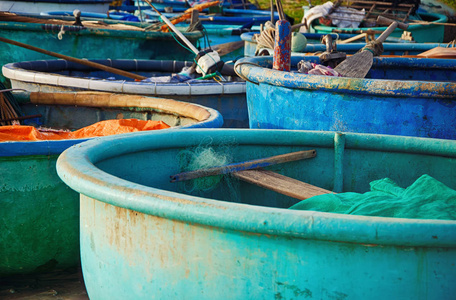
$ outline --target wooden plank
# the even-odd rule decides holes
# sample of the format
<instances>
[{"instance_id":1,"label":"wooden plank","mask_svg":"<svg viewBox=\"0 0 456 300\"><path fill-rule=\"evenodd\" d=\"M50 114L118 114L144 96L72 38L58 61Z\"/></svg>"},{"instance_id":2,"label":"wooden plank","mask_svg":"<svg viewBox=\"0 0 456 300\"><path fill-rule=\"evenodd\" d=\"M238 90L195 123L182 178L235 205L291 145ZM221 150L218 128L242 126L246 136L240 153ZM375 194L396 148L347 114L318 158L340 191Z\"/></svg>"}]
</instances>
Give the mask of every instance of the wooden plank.
<instances>
[{"instance_id":1,"label":"wooden plank","mask_svg":"<svg viewBox=\"0 0 456 300\"><path fill-rule=\"evenodd\" d=\"M246 182L254 184L297 199L302 200L315 196L334 192L291 178L272 171L261 169L257 169L255 170L248 170L232 173L231 175Z\"/></svg>"}]
</instances>

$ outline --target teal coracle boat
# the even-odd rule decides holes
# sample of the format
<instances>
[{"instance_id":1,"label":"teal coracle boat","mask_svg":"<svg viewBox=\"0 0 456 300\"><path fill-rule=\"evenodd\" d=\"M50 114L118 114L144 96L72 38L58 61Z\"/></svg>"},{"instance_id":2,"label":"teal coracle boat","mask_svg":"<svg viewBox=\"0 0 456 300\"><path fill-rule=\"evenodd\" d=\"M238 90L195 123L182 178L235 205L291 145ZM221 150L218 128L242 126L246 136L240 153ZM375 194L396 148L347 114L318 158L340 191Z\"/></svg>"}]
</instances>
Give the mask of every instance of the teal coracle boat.
<instances>
[{"instance_id":1,"label":"teal coracle boat","mask_svg":"<svg viewBox=\"0 0 456 300\"><path fill-rule=\"evenodd\" d=\"M238 74L247 80L247 100L250 128L315 130L371 133L456 139L456 114L454 110L456 91L456 62L452 59L396 58L374 58L373 65L365 78L354 78L313 75L296 72L297 63L302 60L319 63L319 58L314 56L292 56L291 63L295 72L283 72L272 69L272 57L243 58L234 66Z\"/></svg>"},{"instance_id":2,"label":"teal coracle boat","mask_svg":"<svg viewBox=\"0 0 456 300\"><path fill-rule=\"evenodd\" d=\"M78 194L67 187L58 177L55 168L57 158L62 151L87 139L20 141L0 142L0 171L2 175L0 185L0 221L2 225L0 232L0 277L37 272L43 272L70 267L77 267L80 261L79 250L79 209ZM28 125L34 124L57 129L78 129L106 119L133 119L163 121L172 127L168 130L204 127L220 127L224 121L217 111L197 105L172 100L149 97L103 93L63 93L59 94L32 93L16 95L23 113L27 116L41 114L41 118L28 119Z\"/></svg>"},{"instance_id":3,"label":"teal coracle boat","mask_svg":"<svg viewBox=\"0 0 456 300\"><path fill-rule=\"evenodd\" d=\"M0 36L16 41L68 56L80 58L99 59L163 59L190 60L195 57L190 51L180 46L179 42L175 39L172 33L154 32L146 31L134 23L124 24L117 21L112 24L99 24L93 21L82 21L84 27L72 25L75 21L51 20L0 13ZM21 61L51 59L50 56L30 50L4 43L0 43L0 65ZM188 40L195 44L202 36L202 32L183 33ZM2 82L6 82L5 78L1 75Z\"/></svg>"},{"instance_id":4,"label":"teal coracle boat","mask_svg":"<svg viewBox=\"0 0 456 300\"><path fill-rule=\"evenodd\" d=\"M58 158L57 171L61 179L80 194L81 216L81 257L84 280L90 299L218 299L222 294L225 299L291 299L311 297L318 299L449 299L456 293L456 220L394 218L339 214L286 209L300 201L244 182L228 186L226 180L210 191L186 192L177 182L170 182L170 176L182 172L181 154L209 142L215 151L229 150L233 162L241 162L303 150L316 150L316 157L272 166L268 170L335 192L366 192L371 181L388 177L404 188L426 173L451 188L456 189L456 141L367 134L274 130L201 129L136 134L90 141L68 149Z\"/></svg>"}]
</instances>

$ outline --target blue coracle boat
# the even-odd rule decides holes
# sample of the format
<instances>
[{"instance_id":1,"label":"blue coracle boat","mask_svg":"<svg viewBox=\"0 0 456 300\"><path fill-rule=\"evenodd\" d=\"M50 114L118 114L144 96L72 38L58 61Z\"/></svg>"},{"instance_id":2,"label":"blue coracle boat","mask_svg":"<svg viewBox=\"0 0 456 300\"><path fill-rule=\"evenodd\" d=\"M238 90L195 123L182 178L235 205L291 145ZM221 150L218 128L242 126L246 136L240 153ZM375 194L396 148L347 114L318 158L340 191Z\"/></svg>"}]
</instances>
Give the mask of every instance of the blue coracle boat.
<instances>
[{"instance_id":1,"label":"blue coracle boat","mask_svg":"<svg viewBox=\"0 0 456 300\"><path fill-rule=\"evenodd\" d=\"M272 57L243 58L235 66L236 71L247 81L247 98L250 128L285 129L295 129L374 133L452 139L456 139L456 114L454 110L456 95L456 61L449 59L386 58L374 58L373 66L365 78L351 78L311 75L301 73L272 70ZM319 57L304 56L292 56L291 65L296 68L297 63L303 59L312 62L319 63Z\"/></svg>"},{"instance_id":2,"label":"blue coracle boat","mask_svg":"<svg viewBox=\"0 0 456 300\"><path fill-rule=\"evenodd\" d=\"M64 182L81 194L81 256L84 280L90 299L272 299L331 299L451 299L456 293L456 220L444 220L382 217L287 209L298 200L243 182L229 188L225 182L211 190L190 193L177 183L170 182L170 176L182 171L182 154L209 142L217 152L231 145L229 153L235 163L297 151L314 149L317 154L314 158L268 167L273 171L319 187L340 192L366 192L372 180L389 177L402 187L408 186L425 173L452 188L456 189L456 141L366 134L272 130L198 130L131 134L122 138L112 137L88 142L66 150L58 159L57 172Z\"/></svg>"}]
</instances>

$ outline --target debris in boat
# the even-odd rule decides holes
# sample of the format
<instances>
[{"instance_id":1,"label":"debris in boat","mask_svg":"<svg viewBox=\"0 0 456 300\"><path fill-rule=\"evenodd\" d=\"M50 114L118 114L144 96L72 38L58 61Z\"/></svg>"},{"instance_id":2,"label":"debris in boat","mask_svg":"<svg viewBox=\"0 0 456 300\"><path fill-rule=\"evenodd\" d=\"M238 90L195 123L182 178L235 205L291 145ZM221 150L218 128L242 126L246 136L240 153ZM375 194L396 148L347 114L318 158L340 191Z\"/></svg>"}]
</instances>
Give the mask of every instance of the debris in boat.
<instances>
[{"instance_id":1,"label":"debris in boat","mask_svg":"<svg viewBox=\"0 0 456 300\"><path fill-rule=\"evenodd\" d=\"M425 174L416 180L413 184L406 188L402 188L389 178L379 179L370 183L370 191L363 194L350 192L345 193L321 195L304 200L290 207L290 209L319 211L346 214L402 218L456 220L456 191L430 176Z\"/></svg>"},{"instance_id":2,"label":"debris in boat","mask_svg":"<svg viewBox=\"0 0 456 300\"><path fill-rule=\"evenodd\" d=\"M315 6L305 12L302 21L307 25L300 28L300 32L311 32L311 24L318 22L323 25L347 29L365 27L377 27L383 25L377 21L378 15L398 21L405 22L411 22L415 19L421 19L416 15L416 11L419 5L420 1L397 0L390 2L384 1L338 0L333 3L329 1L321 5Z\"/></svg>"},{"instance_id":3,"label":"debris in boat","mask_svg":"<svg viewBox=\"0 0 456 300\"><path fill-rule=\"evenodd\" d=\"M331 35L325 35L322 39L322 43L326 45L326 51L320 54L319 56L321 64L325 66L330 66L328 67L334 68L340 63L344 60L346 59L346 53L337 51L337 45L335 41L334 43Z\"/></svg>"},{"instance_id":4,"label":"debris in boat","mask_svg":"<svg viewBox=\"0 0 456 300\"><path fill-rule=\"evenodd\" d=\"M303 60L301 60L298 64L298 72L301 73L313 75L319 75L334 76L338 77L341 76L337 71L332 68L328 66L324 66L319 64L313 63Z\"/></svg>"}]
</instances>

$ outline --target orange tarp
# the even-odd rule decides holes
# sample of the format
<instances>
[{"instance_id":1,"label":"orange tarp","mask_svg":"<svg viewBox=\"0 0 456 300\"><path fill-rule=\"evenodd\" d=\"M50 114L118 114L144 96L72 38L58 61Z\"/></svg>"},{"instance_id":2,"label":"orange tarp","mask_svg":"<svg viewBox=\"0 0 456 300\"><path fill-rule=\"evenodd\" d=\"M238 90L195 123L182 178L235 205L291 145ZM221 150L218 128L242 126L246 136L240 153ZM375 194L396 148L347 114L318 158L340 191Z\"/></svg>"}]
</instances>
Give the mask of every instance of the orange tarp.
<instances>
[{"instance_id":1,"label":"orange tarp","mask_svg":"<svg viewBox=\"0 0 456 300\"><path fill-rule=\"evenodd\" d=\"M171 127L161 121L149 121L134 119L122 119L120 120L108 120L99 122L72 132L68 131L64 131L44 129L37 129L32 126L17 125L5 126L0 126L0 142L9 141L26 141L49 140L75 139L97 137L125 133L152 130L165 129Z\"/></svg>"}]
</instances>

